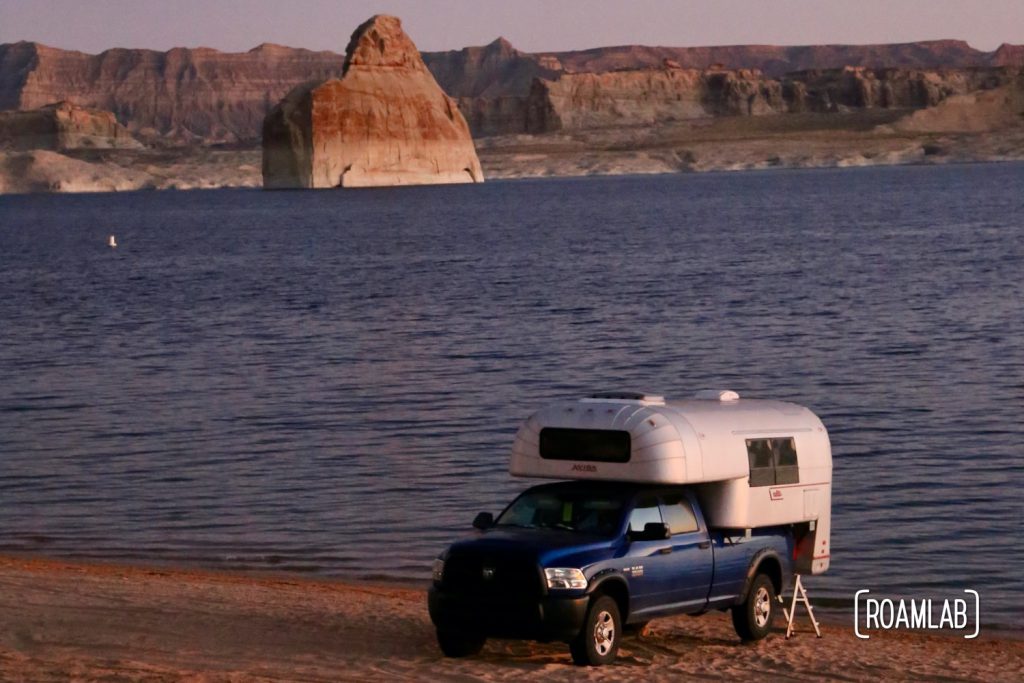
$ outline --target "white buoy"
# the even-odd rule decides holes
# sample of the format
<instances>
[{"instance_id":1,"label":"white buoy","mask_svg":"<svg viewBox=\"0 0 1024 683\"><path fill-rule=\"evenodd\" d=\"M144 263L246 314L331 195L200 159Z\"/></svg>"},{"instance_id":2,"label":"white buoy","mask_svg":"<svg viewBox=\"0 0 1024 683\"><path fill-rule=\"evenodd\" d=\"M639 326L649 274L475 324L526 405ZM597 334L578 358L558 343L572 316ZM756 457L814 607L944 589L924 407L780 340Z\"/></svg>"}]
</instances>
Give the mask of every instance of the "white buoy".
<instances>
[{"instance_id":1,"label":"white buoy","mask_svg":"<svg viewBox=\"0 0 1024 683\"><path fill-rule=\"evenodd\" d=\"M110 248L115 248L118 246L114 235L110 235L108 239L108 244Z\"/></svg>"}]
</instances>

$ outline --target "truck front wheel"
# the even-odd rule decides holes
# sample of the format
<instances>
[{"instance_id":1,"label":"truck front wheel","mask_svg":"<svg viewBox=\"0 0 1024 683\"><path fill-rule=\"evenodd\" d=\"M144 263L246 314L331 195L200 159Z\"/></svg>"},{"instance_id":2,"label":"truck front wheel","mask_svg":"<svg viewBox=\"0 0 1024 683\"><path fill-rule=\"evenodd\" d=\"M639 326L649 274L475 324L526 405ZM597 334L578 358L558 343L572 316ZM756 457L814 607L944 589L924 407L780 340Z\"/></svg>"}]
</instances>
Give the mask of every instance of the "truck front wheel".
<instances>
[{"instance_id":1,"label":"truck front wheel","mask_svg":"<svg viewBox=\"0 0 1024 683\"><path fill-rule=\"evenodd\" d=\"M597 666L611 663L616 657L622 633L621 616L616 602L611 596L603 595L592 601L589 607L582 631L570 644L570 650L574 663L581 666Z\"/></svg>"},{"instance_id":2,"label":"truck front wheel","mask_svg":"<svg viewBox=\"0 0 1024 683\"><path fill-rule=\"evenodd\" d=\"M773 583L766 574L758 574L754 579L751 585L745 601L732 607L732 619L735 630L743 641L754 641L762 639L767 636L772 627L772 623L775 613L775 592Z\"/></svg>"},{"instance_id":3,"label":"truck front wheel","mask_svg":"<svg viewBox=\"0 0 1024 683\"><path fill-rule=\"evenodd\" d=\"M486 641L486 637L465 632L438 628L437 633L437 640L440 648L445 656L453 658L465 657L477 654L481 651Z\"/></svg>"}]
</instances>

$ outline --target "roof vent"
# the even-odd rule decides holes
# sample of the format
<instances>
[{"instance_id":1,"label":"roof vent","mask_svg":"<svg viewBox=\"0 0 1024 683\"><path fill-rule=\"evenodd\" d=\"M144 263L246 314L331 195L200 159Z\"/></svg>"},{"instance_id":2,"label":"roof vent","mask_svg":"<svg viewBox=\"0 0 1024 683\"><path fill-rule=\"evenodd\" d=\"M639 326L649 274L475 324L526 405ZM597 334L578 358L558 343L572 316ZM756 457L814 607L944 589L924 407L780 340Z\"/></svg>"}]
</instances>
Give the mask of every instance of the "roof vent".
<instances>
[{"instance_id":1,"label":"roof vent","mask_svg":"<svg viewBox=\"0 0 1024 683\"><path fill-rule=\"evenodd\" d=\"M703 400L710 400L724 402L738 401L740 397L737 392L729 390L699 390L693 396L694 399Z\"/></svg>"},{"instance_id":2,"label":"roof vent","mask_svg":"<svg viewBox=\"0 0 1024 683\"><path fill-rule=\"evenodd\" d=\"M598 392L590 395L586 400L634 401L650 405L663 405L665 401L664 397L659 395L650 395L639 392L617 391L609 391L607 392Z\"/></svg>"}]
</instances>

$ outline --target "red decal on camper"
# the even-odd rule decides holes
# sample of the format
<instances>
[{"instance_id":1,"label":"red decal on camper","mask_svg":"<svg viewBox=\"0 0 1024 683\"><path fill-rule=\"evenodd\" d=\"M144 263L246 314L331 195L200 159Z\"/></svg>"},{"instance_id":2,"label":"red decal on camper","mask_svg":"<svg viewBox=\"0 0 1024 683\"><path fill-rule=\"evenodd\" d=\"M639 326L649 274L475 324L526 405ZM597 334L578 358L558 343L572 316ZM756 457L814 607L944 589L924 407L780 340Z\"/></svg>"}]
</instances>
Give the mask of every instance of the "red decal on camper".
<instances>
[{"instance_id":1,"label":"red decal on camper","mask_svg":"<svg viewBox=\"0 0 1024 683\"><path fill-rule=\"evenodd\" d=\"M783 490L776 488L772 488L774 489L770 489L770 497L772 501L779 500L783 500Z\"/></svg>"}]
</instances>

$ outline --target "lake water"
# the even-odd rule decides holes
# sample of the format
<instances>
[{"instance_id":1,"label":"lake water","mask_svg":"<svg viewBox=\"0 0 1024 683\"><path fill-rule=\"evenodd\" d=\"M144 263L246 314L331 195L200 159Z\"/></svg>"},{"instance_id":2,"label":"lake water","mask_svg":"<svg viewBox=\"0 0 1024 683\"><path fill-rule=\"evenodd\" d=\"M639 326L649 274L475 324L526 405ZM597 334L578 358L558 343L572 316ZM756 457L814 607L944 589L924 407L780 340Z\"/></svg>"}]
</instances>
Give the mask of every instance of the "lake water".
<instances>
[{"instance_id":1,"label":"lake water","mask_svg":"<svg viewBox=\"0 0 1024 683\"><path fill-rule=\"evenodd\" d=\"M859 587L910 597L961 597L964 587L981 591L983 623L1023 628L1024 515L1024 164L491 182L475 186L308 192L223 191L0 197L0 551L424 581L432 558L482 510L495 511L529 483L506 474L508 452L519 420L552 399L623 387L680 397L707 386L812 406L831 430L835 471L832 570L807 582L813 599L848 601Z\"/></svg>"}]
</instances>

